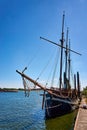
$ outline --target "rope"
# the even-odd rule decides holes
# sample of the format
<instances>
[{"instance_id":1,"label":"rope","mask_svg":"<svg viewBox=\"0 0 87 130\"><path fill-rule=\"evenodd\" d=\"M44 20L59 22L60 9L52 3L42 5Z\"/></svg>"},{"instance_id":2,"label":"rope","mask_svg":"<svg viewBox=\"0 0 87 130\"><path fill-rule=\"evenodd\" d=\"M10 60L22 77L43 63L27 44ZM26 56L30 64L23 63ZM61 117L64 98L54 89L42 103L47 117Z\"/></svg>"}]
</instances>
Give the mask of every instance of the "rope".
<instances>
[{"instance_id":1,"label":"rope","mask_svg":"<svg viewBox=\"0 0 87 130\"><path fill-rule=\"evenodd\" d=\"M50 64L51 60L53 54L52 53L50 57L47 62L47 63L40 73L38 77L38 80L40 76L41 76L48 66Z\"/></svg>"},{"instance_id":2,"label":"rope","mask_svg":"<svg viewBox=\"0 0 87 130\"><path fill-rule=\"evenodd\" d=\"M39 47L33 55L29 62L28 61L27 67L31 66L32 62L33 63L37 56L40 51L39 52L40 48L40 45Z\"/></svg>"},{"instance_id":3,"label":"rope","mask_svg":"<svg viewBox=\"0 0 87 130\"><path fill-rule=\"evenodd\" d=\"M51 66L51 62L53 61L52 56L53 58L53 53L52 53L48 60L47 64L45 66L40 73L37 79L39 79L41 76L46 70L49 65ZM47 86L49 81L52 74L53 67L53 65L49 74L46 82L46 86ZM49 68L50 68L50 67L49 66ZM49 70L49 69L48 68L48 70Z\"/></svg>"},{"instance_id":4,"label":"rope","mask_svg":"<svg viewBox=\"0 0 87 130\"><path fill-rule=\"evenodd\" d=\"M58 56L59 56L58 53L59 55L58 51L55 59L55 65L53 74L51 84L52 88L53 87L55 75L56 75L56 72L59 59ZM56 50L59 51L59 50L60 49Z\"/></svg>"},{"instance_id":5,"label":"rope","mask_svg":"<svg viewBox=\"0 0 87 130\"><path fill-rule=\"evenodd\" d=\"M39 52L40 48L40 45L38 49L37 47L37 49L34 54L33 52L33 56L30 58L29 62L27 59L29 59L29 58L28 56L24 62L24 64L27 60L28 62L26 66L25 68L26 68L30 67L36 58L38 54L40 51Z\"/></svg>"},{"instance_id":6,"label":"rope","mask_svg":"<svg viewBox=\"0 0 87 130\"><path fill-rule=\"evenodd\" d=\"M71 69L70 73L71 71L71 76L73 85L74 87L74 76L72 66L71 64Z\"/></svg>"}]
</instances>

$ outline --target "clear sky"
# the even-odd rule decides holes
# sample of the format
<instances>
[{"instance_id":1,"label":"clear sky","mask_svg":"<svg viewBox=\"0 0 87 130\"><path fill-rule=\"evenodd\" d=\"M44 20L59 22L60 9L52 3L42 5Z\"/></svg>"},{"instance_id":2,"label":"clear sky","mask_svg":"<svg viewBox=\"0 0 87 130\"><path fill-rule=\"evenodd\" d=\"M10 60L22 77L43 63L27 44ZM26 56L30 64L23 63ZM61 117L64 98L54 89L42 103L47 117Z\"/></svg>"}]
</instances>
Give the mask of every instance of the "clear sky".
<instances>
[{"instance_id":1,"label":"clear sky","mask_svg":"<svg viewBox=\"0 0 87 130\"><path fill-rule=\"evenodd\" d=\"M0 0L0 87L18 87L16 88L22 87L21 77L16 73L16 69L20 70L22 71L26 65L29 69L25 72L29 75L34 78L36 78L39 73L41 72L41 68L45 63L45 59L47 62L47 56L48 54L50 58L50 54L55 52L56 47L53 47L55 46L47 43L47 42L40 40L39 36L42 36L51 40L58 43L61 37L61 29L62 15L64 10L65 12L65 28L69 27L69 34L71 41L71 45L72 49L73 49L83 54L81 55L83 56L77 56L79 55L72 54L73 62L72 60L73 68L74 72L75 70L80 72L80 76L82 87L86 86L87 84L87 67L86 69L87 61L87 8L87 1L85 0ZM35 58L38 57L37 59Z\"/></svg>"}]
</instances>

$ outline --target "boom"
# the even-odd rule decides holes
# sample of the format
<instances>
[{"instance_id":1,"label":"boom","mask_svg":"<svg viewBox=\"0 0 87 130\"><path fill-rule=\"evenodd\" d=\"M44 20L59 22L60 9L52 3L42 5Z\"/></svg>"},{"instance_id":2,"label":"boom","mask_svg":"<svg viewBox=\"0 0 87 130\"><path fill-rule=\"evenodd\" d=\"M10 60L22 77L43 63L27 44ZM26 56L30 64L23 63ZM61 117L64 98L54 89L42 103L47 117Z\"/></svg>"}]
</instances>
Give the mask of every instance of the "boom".
<instances>
[{"instance_id":1,"label":"boom","mask_svg":"<svg viewBox=\"0 0 87 130\"><path fill-rule=\"evenodd\" d=\"M28 76L21 72L17 70L15 71L18 73L23 77L30 81L35 85L39 87L43 90L47 92L52 95L57 96L55 97L60 97L61 98L61 96L57 94L52 92L51 89L48 89L44 86L43 86L39 83ZM62 98L66 99L68 97L62 97Z\"/></svg>"}]
</instances>

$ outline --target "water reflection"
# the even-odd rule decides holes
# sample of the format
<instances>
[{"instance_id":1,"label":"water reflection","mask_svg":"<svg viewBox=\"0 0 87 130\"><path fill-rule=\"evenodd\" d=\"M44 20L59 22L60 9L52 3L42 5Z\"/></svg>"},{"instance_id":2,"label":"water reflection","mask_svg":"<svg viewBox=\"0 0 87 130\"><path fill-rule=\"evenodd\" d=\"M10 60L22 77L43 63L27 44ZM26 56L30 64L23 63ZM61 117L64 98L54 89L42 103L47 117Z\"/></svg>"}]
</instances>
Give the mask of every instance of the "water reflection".
<instances>
[{"instance_id":1,"label":"water reflection","mask_svg":"<svg viewBox=\"0 0 87 130\"><path fill-rule=\"evenodd\" d=\"M73 112L68 114L64 115L63 116L52 119L51 119L45 121L46 129L47 130L73 130L73 127L75 118L77 111L77 110Z\"/></svg>"}]
</instances>

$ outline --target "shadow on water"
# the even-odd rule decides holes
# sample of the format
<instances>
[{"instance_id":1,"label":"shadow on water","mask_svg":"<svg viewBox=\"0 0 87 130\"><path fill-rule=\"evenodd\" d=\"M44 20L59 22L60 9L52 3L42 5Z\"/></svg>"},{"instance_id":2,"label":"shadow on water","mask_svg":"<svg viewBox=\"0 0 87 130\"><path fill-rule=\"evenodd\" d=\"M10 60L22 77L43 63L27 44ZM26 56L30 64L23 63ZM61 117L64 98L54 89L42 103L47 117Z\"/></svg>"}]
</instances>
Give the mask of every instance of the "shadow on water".
<instances>
[{"instance_id":1,"label":"shadow on water","mask_svg":"<svg viewBox=\"0 0 87 130\"><path fill-rule=\"evenodd\" d=\"M77 113L77 110L75 111L62 116L52 119L47 120L45 121L46 129L47 130L73 130L75 118Z\"/></svg>"}]
</instances>

